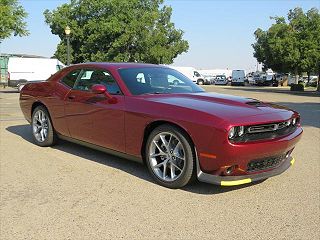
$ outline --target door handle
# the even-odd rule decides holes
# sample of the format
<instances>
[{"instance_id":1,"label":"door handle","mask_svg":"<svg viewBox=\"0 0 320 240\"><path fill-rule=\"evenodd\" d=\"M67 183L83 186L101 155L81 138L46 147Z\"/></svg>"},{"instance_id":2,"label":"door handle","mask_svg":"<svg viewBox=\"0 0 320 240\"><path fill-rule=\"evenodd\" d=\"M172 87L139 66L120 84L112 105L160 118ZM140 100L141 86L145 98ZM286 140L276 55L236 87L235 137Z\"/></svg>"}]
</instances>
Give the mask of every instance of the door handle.
<instances>
[{"instance_id":1,"label":"door handle","mask_svg":"<svg viewBox=\"0 0 320 240\"><path fill-rule=\"evenodd\" d=\"M75 96L74 95L70 95L69 94L68 99L72 99L70 100L75 99Z\"/></svg>"}]
</instances>

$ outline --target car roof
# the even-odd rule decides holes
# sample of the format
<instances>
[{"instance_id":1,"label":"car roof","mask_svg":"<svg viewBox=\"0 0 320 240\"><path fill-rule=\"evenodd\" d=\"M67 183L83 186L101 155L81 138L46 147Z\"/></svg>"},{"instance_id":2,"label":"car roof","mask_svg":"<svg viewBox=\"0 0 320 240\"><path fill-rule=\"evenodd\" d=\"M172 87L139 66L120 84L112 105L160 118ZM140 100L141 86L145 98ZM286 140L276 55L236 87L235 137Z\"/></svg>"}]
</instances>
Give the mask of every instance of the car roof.
<instances>
[{"instance_id":1,"label":"car roof","mask_svg":"<svg viewBox=\"0 0 320 240\"><path fill-rule=\"evenodd\" d=\"M71 66L80 67L89 67L87 66L95 67L93 66L100 67L105 67L118 69L123 68L133 68L152 67L167 68L169 68L162 65L151 64L143 63L139 63L121 62L89 62L85 63L74 64Z\"/></svg>"}]
</instances>

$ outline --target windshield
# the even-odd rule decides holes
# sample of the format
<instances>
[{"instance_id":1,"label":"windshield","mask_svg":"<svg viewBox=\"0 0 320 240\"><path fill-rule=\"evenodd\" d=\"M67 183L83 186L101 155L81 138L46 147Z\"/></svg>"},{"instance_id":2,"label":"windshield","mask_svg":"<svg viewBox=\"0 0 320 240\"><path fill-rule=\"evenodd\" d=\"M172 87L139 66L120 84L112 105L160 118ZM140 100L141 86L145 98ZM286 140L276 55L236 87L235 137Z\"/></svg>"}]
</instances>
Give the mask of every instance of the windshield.
<instances>
[{"instance_id":1,"label":"windshield","mask_svg":"<svg viewBox=\"0 0 320 240\"><path fill-rule=\"evenodd\" d=\"M131 93L134 95L149 94L174 93L187 93L204 92L204 90L195 84L188 78L179 72L173 69L168 68L152 67L147 67L145 68L135 68L119 69L119 74Z\"/></svg>"},{"instance_id":2,"label":"windshield","mask_svg":"<svg viewBox=\"0 0 320 240\"><path fill-rule=\"evenodd\" d=\"M226 79L225 75L217 75L216 78L218 80L225 80Z\"/></svg>"}]
</instances>

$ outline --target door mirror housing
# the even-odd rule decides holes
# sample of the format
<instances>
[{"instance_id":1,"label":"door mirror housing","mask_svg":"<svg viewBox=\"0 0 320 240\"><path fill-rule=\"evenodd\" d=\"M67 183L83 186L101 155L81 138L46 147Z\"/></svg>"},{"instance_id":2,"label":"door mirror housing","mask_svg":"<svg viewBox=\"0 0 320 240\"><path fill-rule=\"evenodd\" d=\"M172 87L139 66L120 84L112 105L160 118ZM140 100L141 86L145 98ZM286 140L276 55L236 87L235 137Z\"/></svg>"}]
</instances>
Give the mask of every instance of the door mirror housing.
<instances>
[{"instance_id":1,"label":"door mirror housing","mask_svg":"<svg viewBox=\"0 0 320 240\"><path fill-rule=\"evenodd\" d=\"M117 99L110 94L107 90L106 86L101 84L96 84L91 87L91 92L95 94L103 94L108 98L108 102L113 104L117 102Z\"/></svg>"},{"instance_id":2,"label":"door mirror housing","mask_svg":"<svg viewBox=\"0 0 320 240\"><path fill-rule=\"evenodd\" d=\"M96 84L91 87L91 91L95 94L102 94L107 92L107 89L104 85L100 84Z\"/></svg>"}]
</instances>

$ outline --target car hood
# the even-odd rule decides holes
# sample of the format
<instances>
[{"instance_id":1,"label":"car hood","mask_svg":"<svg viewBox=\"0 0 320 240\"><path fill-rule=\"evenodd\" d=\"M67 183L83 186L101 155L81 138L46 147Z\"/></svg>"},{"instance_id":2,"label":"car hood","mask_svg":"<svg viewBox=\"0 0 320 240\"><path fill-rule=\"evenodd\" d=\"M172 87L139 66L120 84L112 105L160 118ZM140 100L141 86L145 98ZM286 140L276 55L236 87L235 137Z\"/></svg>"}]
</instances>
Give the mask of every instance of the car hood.
<instances>
[{"instance_id":1,"label":"car hood","mask_svg":"<svg viewBox=\"0 0 320 240\"><path fill-rule=\"evenodd\" d=\"M247 121L250 116L250 123L253 120L266 122L270 121L285 120L289 119L294 113L292 110L275 104L263 102L255 99L236 96L212 93L194 93L192 94L164 94L149 96L146 98L150 101L152 101L190 109L203 112L214 116L231 123ZM262 117L261 115L266 115Z\"/></svg>"}]
</instances>

